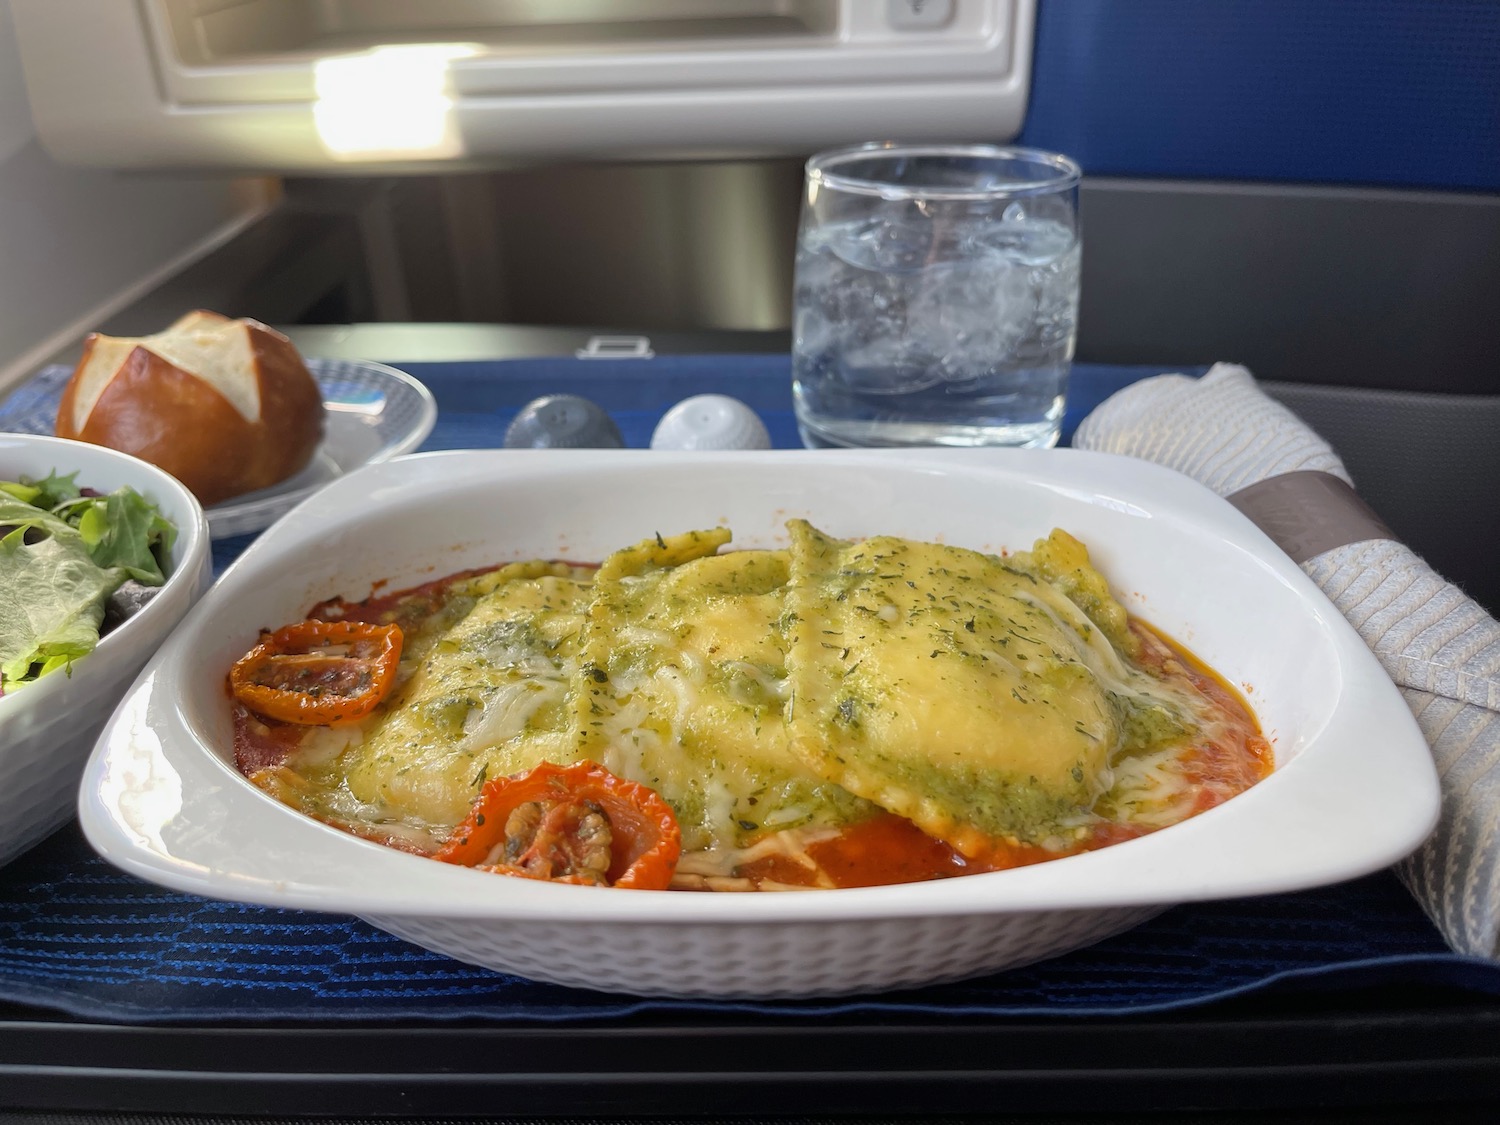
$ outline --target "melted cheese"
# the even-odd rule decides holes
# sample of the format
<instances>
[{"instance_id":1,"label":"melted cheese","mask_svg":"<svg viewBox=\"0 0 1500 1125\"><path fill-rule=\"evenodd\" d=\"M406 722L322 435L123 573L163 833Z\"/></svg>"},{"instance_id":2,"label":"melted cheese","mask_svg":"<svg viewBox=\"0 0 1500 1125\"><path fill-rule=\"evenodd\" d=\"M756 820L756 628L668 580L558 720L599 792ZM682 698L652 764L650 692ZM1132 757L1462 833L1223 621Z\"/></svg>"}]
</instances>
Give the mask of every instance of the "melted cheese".
<instances>
[{"instance_id":1,"label":"melted cheese","mask_svg":"<svg viewBox=\"0 0 1500 1125\"><path fill-rule=\"evenodd\" d=\"M545 760L564 763L576 760L569 693L577 668L591 573L555 564L529 563L507 567L454 587L449 600L468 609L456 623L442 619L410 640L403 655L404 679L394 696L365 724L361 739L345 751L336 767L337 777L324 776L330 787L345 787L354 800L392 821L449 827L461 821L486 778L529 770Z\"/></svg>"},{"instance_id":2,"label":"melted cheese","mask_svg":"<svg viewBox=\"0 0 1500 1125\"><path fill-rule=\"evenodd\" d=\"M1121 741L1120 723L1106 688L1082 655L1089 643L1048 606L1063 597L1030 575L1008 569L998 559L959 548L880 536L851 544L829 539L802 521L794 524L788 669L796 687L790 721L793 749L815 771L974 856L996 837L1034 844L1055 834L1059 822L1089 808L1105 787L1109 760Z\"/></svg>"},{"instance_id":3,"label":"melted cheese","mask_svg":"<svg viewBox=\"0 0 1500 1125\"><path fill-rule=\"evenodd\" d=\"M543 562L515 564L449 585L440 608L407 638L396 691L371 718L354 727L310 730L285 766L255 775L258 783L297 808L356 831L430 851L463 819L486 779L587 758L657 791L673 808L684 832L680 885L737 890L740 866L774 855L826 885L806 849L850 823L888 809L973 858L1005 845L1070 851L1102 822L1155 829L1201 808L1202 772L1191 747L1236 737L1219 711L1186 679L1152 674L1169 651L1136 631L1077 541L1059 531L1011 558L889 537L844 543L799 522L791 523L791 550L718 553L730 537L724 529L653 538L609 556L596 571Z\"/></svg>"},{"instance_id":4,"label":"melted cheese","mask_svg":"<svg viewBox=\"0 0 1500 1125\"><path fill-rule=\"evenodd\" d=\"M841 788L814 775L790 752L782 708L789 693L779 621L783 614L788 563L786 552L715 553L730 535L722 530L647 541L605 559L596 580L578 702L582 752L618 774L654 788L672 805L682 827L685 851L733 850L770 830L814 823L836 823L874 811Z\"/></svg>"}]
</instances>

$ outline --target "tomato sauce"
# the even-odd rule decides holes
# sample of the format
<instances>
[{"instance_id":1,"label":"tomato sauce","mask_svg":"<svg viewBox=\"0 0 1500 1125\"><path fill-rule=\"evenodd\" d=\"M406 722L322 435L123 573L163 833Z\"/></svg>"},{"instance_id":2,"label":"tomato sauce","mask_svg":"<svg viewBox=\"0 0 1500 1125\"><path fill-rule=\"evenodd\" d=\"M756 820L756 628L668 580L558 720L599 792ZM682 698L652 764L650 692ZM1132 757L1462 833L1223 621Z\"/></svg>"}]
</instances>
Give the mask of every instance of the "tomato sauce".
<instances>
[{"instance_id":1,"label":"tomato sauce","mask_svg":"<svg viewBox=\"0 0 1500 1125\"><path fill-rule=\"evenodd\" d=\"M807 853L824 877L837 887L848 888L928 881L994 869L967 859L947 844L928 836L906 819L886 812L845 827L837 836L808 845ZM735 873L756 883L769 882L797 886L820 886L818 873L790 857L775 855L744 864Z\"/></svg>"},{"instance_id":2,"label":"tomato sauce","mask_svg":"<svg viewBox=\"0 0 1500 1125\"><path fill-rule=\"evenodd\" d=\"M307 617L312 620L360 622L374 624L397 624L404 629L414 629L443 606L447 589L461 580L492 572L495 566L461 571L424 584L353 602L337 597L318 603L308 611Z\"/></svg>"},{"instance_id":3,"label":"tomato sauce","mask_svg":"<svg viewBox=\"0 0 1500 1125\"><path fill-rule=\"evenodd\" d=\"M232 713L234 736L233 744L237 769L247 777L261 770L282 765L299 744L306 728L263 718L252 713L242 705L234 703Z\"/></svg>"},{"instance_id":4,"label":"tomato sauce","mask_svg":"<svg viewBox=\"0 0 1500 1125\"><path fill-rule=\"evenodd\" d=\"M1185 775L1196 790L1193 811L1194 815L1219 805L1268 776L1274 767L1274 750L1262 735L1249 707L1237 692L1185 647L1174 642L1139 621L1131 621L1131 629L1143 641L1142 663L1159 675L1183 677L1219 711L1225 723L1226 737L1220 741L1207 741L1190 749L1185 757Z\"/></svg>"}]
</instances>

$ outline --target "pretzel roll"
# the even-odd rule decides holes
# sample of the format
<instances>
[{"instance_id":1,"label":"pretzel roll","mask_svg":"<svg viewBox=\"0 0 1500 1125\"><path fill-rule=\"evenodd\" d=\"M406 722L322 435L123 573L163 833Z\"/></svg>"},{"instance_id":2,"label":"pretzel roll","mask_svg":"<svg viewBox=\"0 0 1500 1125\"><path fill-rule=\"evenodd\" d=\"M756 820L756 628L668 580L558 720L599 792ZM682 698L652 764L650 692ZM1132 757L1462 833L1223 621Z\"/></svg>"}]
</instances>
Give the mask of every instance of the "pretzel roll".
<instances>
[{"instance_id":1,"label":"pretzel roll","mask_svg":"<svg viewBox=\"0 0 1500 1125\"><path fill-rule=\"evenodd\" d=\"M162 333L139 338L122 338L93 334L86 339L83 355L60 399L56 435L118 449L157 465L182 481L205 506L276 484L305 468L321 441L324 417L319 389L294 345L284 336L259 322L199 310L186 315Z\"/></svg>"}]
</instances>

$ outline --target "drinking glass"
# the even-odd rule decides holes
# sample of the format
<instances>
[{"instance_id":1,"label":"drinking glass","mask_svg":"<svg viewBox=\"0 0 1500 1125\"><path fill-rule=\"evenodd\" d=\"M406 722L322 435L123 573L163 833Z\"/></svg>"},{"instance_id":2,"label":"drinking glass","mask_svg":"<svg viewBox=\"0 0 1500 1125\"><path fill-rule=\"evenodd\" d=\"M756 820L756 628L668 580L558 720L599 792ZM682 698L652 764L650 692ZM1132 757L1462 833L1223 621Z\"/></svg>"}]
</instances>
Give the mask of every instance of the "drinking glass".
<instances>
[{"instance_id":1,"label":"drinking glass","mask_svg":"<svg viewBox=\"0 0 1500 1125\"><path fill-rule=\"evenodd\" d=\"M803 442L810 446L1052 446L1058 438L1074 344L1079 291L1078 165L1064 156L1030 149L984 145L900 145L877 143L829 151L808 160L795 271L793 368L795 409Z\"/></svg>"}]
</instances>

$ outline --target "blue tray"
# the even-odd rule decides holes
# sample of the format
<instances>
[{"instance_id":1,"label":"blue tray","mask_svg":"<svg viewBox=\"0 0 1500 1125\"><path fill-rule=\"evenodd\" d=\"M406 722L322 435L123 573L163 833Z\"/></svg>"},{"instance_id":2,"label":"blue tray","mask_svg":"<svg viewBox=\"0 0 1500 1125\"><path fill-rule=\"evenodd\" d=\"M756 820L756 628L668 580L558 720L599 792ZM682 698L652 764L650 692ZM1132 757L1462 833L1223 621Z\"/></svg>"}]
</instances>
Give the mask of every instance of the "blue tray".
<instances>
[{"instance_id":1,"label":"blue tray","mask_svg":"<svg viewBox=\"0 0 1500 1125\"><path fill-rule=\"evenodd\" d=\"M1305 893L1180 907L1110 941L1042 964L963 983L846 1000L761 1003L639 1000L539 984L463 964L406 944L355 919L219 902L171 892L126 876L96 858L71 826L0 872L0 1000L130 1023L250 1021L486 1020L523 1023L606 1019L654 1012L747 1013L795 1019L876 1012L913 1016L1100 1016L1168 1011L1259 991L1352 990L1378 984L1441 986L1500 996L1500 965L1453 955L1416 905L1390 873ZM610 411L630 446L646 446L655 423L673 403L694 393L732 394L760 411L777 446L796 446L786 356L702 356L609 361L547 360L404 365L437 396L440 418L424 449L496 446L514 413L534 396L561 392L587 395ZM1078 365L1072 379L1065 435L1107 394L1159 369ZM250 540L243 538L215 544L216 565L225 566ZM8 411L33 407L25 388L0 407L0 428Z\"/></svg>"}]
</instances>

